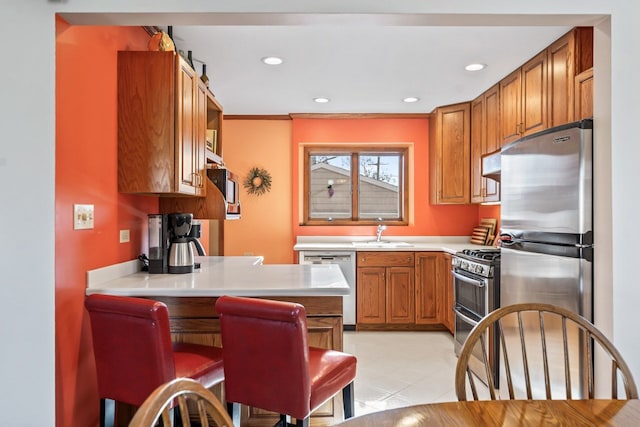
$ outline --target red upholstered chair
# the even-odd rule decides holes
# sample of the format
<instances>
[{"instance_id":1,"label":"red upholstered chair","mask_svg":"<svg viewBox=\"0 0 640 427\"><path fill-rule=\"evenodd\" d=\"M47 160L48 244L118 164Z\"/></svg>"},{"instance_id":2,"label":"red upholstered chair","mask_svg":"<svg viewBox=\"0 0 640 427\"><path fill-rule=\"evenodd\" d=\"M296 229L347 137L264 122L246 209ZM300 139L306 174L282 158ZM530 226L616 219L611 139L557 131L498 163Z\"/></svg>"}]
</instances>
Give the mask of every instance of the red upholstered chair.
<instances>
[{"instance_id":1,"label":"red upholstered chair","mask_svg":"<svg viewBox=\"0 0 640 427\"><path fill-rule=\"evenodd\" d=\"M228 406L232 407L233 424L239 426L239 403L281 414L281 422L286 425L287 415L296 418L298 426L308 426L311 413L341 390L343 394L345 419L352 417L354 405L353 383L356 373L356 356L337 351L309 347L307 341L307 324L305 308L299 304L259 299L224 296L217 300L216 309L219 314L224 358L225 384L225 396Z\"/></svg>"},{"instance_id":2,"label":"red upholstered chair","mask_svg":"<svg viewBox=\"0 0 640 427\"><path fill-rule=\"evenodd\" d=\"M92 294L85 299L85 306L89 313L90 317L97 374L98 390L101 406L101 426L114 424L115 400L139 407L151 393L160 385L176 378L185 377L192 378L208 388L224 380L222 352L220 348L202 345L181 343L172 344L167 306L163 303L147 299L96 294Z\"/></svg>"}]
</instances>

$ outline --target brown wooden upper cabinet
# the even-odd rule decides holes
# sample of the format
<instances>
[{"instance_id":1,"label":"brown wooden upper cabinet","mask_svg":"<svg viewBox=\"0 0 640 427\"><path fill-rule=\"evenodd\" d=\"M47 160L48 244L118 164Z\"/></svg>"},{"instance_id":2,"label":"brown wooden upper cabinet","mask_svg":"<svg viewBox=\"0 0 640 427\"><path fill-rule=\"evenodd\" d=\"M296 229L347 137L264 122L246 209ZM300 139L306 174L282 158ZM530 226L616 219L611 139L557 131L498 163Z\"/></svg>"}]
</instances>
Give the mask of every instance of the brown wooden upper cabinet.
<instances>
[{"instance_id":1,"label":"brown wooden upper cabinet","mask_svg":"<svg viewBox=\"0 0 640 427\"><path fill-rule=\"evenodd\" d=\"M499 85L496 84L473 101L471 105L471 203L495 202L500 200L499 185L497 181L482 177L482 155L494 152L501 147L500 128L500 94Z\"/></svg>"},{"instance_id":2,"label":"brown wooden upper cabinet","mask_svg":"<svg viewBox=\"0 0 640 427\"><path fill-rule=\"evenodd\" d=\"M575 99L574 120L580 120L593 117L593 67L577 75L575 78Z\"/></svg>"},{"instance_id":3,"label":"brown wooden upper cabinet","mask_svg":"<svg viewBox=\"0 0 640 427\"><path fill-rule=\"evenodd\" d=\"M221 109L209 91L193 69L181 56L171 52L121 51L118 55L118 188L120 192L162 195L182 195L205 196L205 169L207 129L212 124L220 122Z\"/></svg>"},{"instance_id":4,"label":"brown wooden upper cabinet","mask_svg":"<svg viewBox=\"0 0 640 427\"><path fill-rule=\"evenodd\" d=\"M470 197L470 102L458 104L440 107L432 112L430 123L429 153L430 177L430 204L469 204Z\"/></svg>"},{"instance_id":5,"label":"brown wooden upper cabinet","mask_svg":"<svg viewBox=\"0 0 640 427\"><path fill-rule=\"evenodd\" d=\"M575 120L574 115L574 79L577 74L593 66L593 29L589 27L578 27L573 29L505 78L499 82L500 90L500 121L502 145L539 131Z\"/></svg>"}]
</instances>

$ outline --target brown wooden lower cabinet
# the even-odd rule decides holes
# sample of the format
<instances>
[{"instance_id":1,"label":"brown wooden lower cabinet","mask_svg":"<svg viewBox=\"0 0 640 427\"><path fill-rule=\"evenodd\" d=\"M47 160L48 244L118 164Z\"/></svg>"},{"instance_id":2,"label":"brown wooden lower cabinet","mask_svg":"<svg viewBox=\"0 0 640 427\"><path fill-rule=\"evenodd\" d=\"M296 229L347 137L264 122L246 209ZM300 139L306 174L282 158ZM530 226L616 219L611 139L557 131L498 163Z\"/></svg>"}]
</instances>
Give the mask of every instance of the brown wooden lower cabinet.
<instances>
[{"instance_id":1,"label":"brown wooden lower cabinet","mask_svg":"<svg viewBox=\"0 0 640 427\"><path fill-rule=\"evenodd\" d=\"M357 330L452 330L445 316L449 313L441 307L445 302L445 293L452 294L451 282L443 276L443 267L447 262L450 270L451 256L440 252L403 252L386 251L382 252L357 252L357 274L356 285L357 307Z\"/></svg>"},{"instance_id":2,"label":"brown wooden lower cabinet","mask_svg":"<svg viewBox=\"0 0 640 427\"><path fill-rule=\"evenodd\" d=\"M221 341L218 315L215 309L216 297L159 297L148 298L164 302L168 307L171 325L172 341L177 342L186 342L217 346L221 346ZM342 296L292 297L283 297L269 297L268 299L297 302L305 306L307 314L308 340L310 346L339 350L343 348ZM328 426L343 420L341 392L312 414L311 423L315 426ZM278 414L242 405L241 420L243 426L272 426L278 421ZM136 410L126 405L118 405L118 425L127 426L128 420ZM212 391L222 400L224 400L224 388L221 384L214 387Z\"/></svg>"}]
</instances>

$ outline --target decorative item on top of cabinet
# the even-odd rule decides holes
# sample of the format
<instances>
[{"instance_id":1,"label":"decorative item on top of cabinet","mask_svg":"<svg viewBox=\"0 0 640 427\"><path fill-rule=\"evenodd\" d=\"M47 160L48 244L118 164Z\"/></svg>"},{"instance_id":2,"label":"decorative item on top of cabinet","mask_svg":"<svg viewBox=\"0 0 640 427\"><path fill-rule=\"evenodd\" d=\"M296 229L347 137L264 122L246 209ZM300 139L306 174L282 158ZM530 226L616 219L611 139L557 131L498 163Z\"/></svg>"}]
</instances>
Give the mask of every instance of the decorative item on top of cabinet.
<instances>
[{"instance_id":1,"label":"decorative item on top of cabinet","mask_svg":"<svg viewBox=\"0 0 640 427\"><path fill-rule=\"evenodd\" d=\"M470 200L470 103L466 102L449 106L439 107L431 113L429 132L429 162L430 184L430 204L468 204Z\"/></svg>"},{"instance_id":2,"label":"decorative item on top of cabinet","mask_svg":"<svg viewBox=\"0 0 640 427\"><path fill-rule=\"evenodd\" d=\"M208 97L207 90L194 71L182 57L172 52L120 51L118 55L118 188L119 192L168 195L176 194L205 196L205 183L203 173L205 166L205 146Z\"/></svg>"},{"instance_id":3,"label":"decorative item on top of cabinet","mask_svg":"<svg viewBox=\"0 0 640 427\"><path fill-rule=\"evenodd\" d=\"M495 202L500 201L499 184L496 180L482 177L482 156L494 152L499 149L501 144L500 133L499 99L500 99L499 85L496 84L473 101L471 105L471 167L470 171L471 183L471 203L480 203Z\"/></svg>"}]
</instances>

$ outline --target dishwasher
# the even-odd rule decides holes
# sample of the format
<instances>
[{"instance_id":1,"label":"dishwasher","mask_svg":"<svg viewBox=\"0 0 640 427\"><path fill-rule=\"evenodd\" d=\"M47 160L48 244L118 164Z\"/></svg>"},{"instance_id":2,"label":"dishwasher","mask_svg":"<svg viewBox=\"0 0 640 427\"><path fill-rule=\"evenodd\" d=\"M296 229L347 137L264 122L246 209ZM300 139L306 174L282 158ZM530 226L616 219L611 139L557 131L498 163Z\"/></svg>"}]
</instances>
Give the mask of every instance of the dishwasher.
<instances>
[{"instance_id":1,"label":"dishwasher","mask_svg":"<svg viewBox=\"0 0 640 427\"><path fill-rule=\"evenodd\" d=\"M343 296L343 324L345 330L355 330L356 318L356 251L313 251L299 251L299 264L335 264L339 265L347 283L350 289L349 295Z\"/></svg>"}]
</instances>

